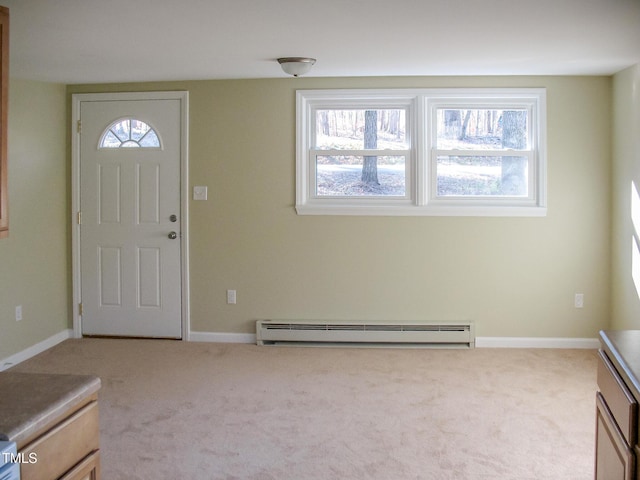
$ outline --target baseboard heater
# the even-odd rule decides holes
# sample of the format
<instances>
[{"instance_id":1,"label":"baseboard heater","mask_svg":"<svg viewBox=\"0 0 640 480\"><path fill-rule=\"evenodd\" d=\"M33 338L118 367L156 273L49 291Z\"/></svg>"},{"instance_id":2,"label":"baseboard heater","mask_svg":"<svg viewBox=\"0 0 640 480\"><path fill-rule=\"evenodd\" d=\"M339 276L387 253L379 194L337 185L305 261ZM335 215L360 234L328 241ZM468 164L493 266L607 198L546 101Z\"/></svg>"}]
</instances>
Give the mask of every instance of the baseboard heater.
<instances>
[{"instance_id":1,"label":"baseboard heater","mask_svg":"<svg viewBox=\"0 0 640 480\"><path fill-rule=\"evenodd\" d=\"M475 344L474 326L472 322L443 323L436 322L400 323L331 322L313 321L258 320L256 326L257 345L274 345L365 346L457 348L474 348Z\"/></svg>"}]
</instances>

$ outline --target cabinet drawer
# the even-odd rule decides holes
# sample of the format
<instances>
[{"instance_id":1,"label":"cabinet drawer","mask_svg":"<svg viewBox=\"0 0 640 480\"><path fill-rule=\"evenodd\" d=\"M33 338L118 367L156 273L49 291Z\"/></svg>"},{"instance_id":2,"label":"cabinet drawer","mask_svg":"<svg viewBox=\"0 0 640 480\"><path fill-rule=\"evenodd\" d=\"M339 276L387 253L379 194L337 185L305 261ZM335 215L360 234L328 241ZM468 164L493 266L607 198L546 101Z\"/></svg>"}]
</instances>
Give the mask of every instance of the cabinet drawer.
<instances>
[{"instance_id":1,"label":"cabinet drawer","mask_svg":"<svg viewBox=\"0 0 640 480\"><path fill-rule=\"evenodd\" d=\"M637 419L637 402L630 392L605 353L600 349L599 354L597 377L598 387L614 419L625 439L629 445L635 445L637 440L637 432L638 428Z\"/></svg>"},{"instance_id":2,"label":"cabinet drawer","mask_svg":"<svg viewBox=\"0 0 640 480\"><path fill-rule=\"evenodd\" d=\"M634 453L626 443L620 431L616 425L611 414L606 405L601 394L597 392L596 397L596 451L595 480L635 480L635 471L636 457Z\"/></svg>"},{"instance_id":3,"label":"cabinet drawer","mask_svg":"<svg viewBox=\"0 0 640 480\"><path fill-rule=\"evenodd\" d=\"M58 480L100 480L100 455L99 451L96 451L81 462L61 478Z\"/></svg>"},{"instance_id":4,"label":"cabinet drawer","mask_svg":"<svg viewBox=\"0 0 640 480\"><path fill-rule=\"evenodd\" d=\"M56 426L20 451L25 453L25 458L29 458L30 453L34 453L37 461L33 463L22 463L21 468L22 480L53 480L58 478L73 467L80 461L99 448L99 429L98 406L97 402L92 402Z\"/></svg>"}]
</instances>

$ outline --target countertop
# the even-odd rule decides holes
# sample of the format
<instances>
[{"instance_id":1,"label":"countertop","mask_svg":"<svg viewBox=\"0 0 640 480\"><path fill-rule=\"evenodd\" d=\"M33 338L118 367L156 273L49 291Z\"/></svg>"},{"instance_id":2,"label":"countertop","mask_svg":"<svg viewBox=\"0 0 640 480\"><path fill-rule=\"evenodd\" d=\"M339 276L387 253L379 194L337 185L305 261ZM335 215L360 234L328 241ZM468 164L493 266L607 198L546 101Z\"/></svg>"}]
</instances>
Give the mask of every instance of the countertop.
<instances>
[{"instance_id":1,"label":"countertop","mask_svg":"<svg viewBox=\"0 0 640 480\"><path fill-rule=\"evenodd\" d=\"M85 403L89 397L98 392L101 385L100 379L96 376L25 373L13 373L9 371L0 372L0 437L5 436L8 440L17 442L19 448L45 426L64 416L67 411Z\"/></svg>"},{"instance_id":2,"label":"countertop","mask_svg":"<svg viewBox=\"0 0 640 480\"><path fill-rule=\"evenodd\" d=\"M629 389L638 402L640 402L640 330L622 330L618 331L601 331L600 336L602 347L609 358L613 363Z\"/></svg>"}]
</instances>

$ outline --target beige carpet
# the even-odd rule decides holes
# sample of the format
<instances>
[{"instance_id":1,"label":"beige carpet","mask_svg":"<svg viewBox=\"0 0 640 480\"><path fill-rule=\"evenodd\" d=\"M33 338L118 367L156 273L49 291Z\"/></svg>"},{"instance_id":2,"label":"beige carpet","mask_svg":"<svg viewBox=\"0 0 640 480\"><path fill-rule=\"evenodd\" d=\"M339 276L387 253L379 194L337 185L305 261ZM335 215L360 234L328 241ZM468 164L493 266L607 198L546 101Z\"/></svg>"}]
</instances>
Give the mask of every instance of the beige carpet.
<instances>
[{"instance_id":1,"label":"beige carpet","mask_svg":"<svg viewBox=\"0 0 640 480\"><path fill-rule=\"evenodd\" d=\"M595 352L582 350L493 349L453 350L346 349L267 347L148 340L72 339L18 366L14 371L92 374L102 377L103 387L100 394L102 464L103 480L164 479L444 479L585 480L593 478L596 372Z\"/></svg>"}]
</instances>

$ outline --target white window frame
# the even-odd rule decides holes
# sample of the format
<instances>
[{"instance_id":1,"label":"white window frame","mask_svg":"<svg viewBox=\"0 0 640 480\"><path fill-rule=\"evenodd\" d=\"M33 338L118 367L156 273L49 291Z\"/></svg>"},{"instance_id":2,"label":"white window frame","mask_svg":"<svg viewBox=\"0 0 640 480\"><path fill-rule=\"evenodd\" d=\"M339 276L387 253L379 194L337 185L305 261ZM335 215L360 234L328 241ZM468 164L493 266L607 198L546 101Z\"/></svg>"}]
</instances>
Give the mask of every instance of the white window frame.
<instances>
[{"instance_id":1,"label":"white window frame","mask_svg":"<svg viewBox=\"0 0 640 480\"><path fill-rule=\"evenodd\" d=\"M346 90L299 90L296 94L296 212L301 215L375 215L456 216L546 216L546 92L544 88L523 89L519 88L479 89L458 88L454 89L368 89ZM518 156L526 156L528 160L529 195L525 197L489 197L457 196L437 197L436 192L436 159L439 152L435 147L436 124L434 120L438 107L474 108L495 108L510 107L527 109L530 146L530 150L516 151ZM406 195L402 197L372 196L337 197L316 195L316 155L331 154L332 150L315 150L315 111L323 109L377 109L399 108L407 110L406 129L409 151L367 150L378 155L405 155ZM355 150L346 153L362 155L363 151Z\"/></svg>"}]
</instances>

